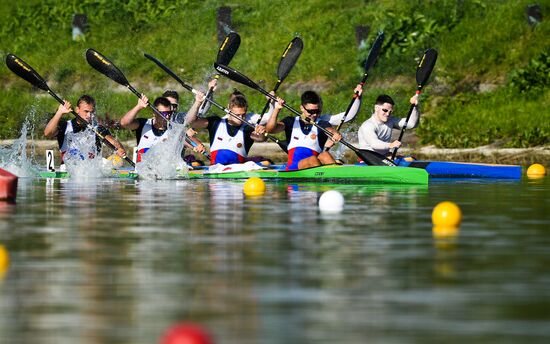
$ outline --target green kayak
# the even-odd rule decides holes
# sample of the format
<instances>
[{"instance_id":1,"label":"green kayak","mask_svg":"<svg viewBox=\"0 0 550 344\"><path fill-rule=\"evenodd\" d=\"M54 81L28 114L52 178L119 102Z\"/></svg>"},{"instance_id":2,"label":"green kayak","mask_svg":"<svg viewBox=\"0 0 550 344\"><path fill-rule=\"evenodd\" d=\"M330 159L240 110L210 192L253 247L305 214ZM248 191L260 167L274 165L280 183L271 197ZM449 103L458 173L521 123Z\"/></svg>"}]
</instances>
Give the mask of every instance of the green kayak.
<instances>
[{"instance_id":1,"label":"green kayak","mask_svg":"<svg viewBox=\"0 0 550 344\"><path fill-rule=\"evenodd\" d=\"M252 177L258 177L267 180L278 180L309 181L323 183L328 182L351 183L394 184L428 185L428 173L422 169L381 166L336 165L328 165L295 171L289 171L268 169L248 171L242 171L218 173L208 173L207 169L195 170L191 170L187 172L181 172L179 178L184 179L246 179ZM134 179L138 178L138 173L132 170L113 170L111 178L119 178ZM69 172L54 172L44 171L39 173L41 178L69 178Z\"/></svg>"},{"instance_id":2,"label":"green kayak","mask_svg":"<svg viewBox=\"0 0 550 344\"><path fill-rule=\"evenodd\" d=\"M186 177L193 179L246 179L250 177L258 177L263 179L326 182L333 181L353 183L354 182L385 184L409 184L424 185L428 184L428 174L425 170L417 169L383 166L332 165L316 167L294 171L272 170L267 169L263 170L246 171L218 173L208 173L203 170L192 170L187 173Z\"/></svg>"},{"instance_id":3,"label":"green kayak","mask_svg":"<svg viewBox=\"0 0 550 344\"><path fill-rule=\"evenodd\" d=\"M138 174L132 170L112 170L111 175L105 177L109 178L138 179ZM70 178L69 172L53 171L39 171L39 178L51 178L66 179Z\"/></svg>"}]
</instances>

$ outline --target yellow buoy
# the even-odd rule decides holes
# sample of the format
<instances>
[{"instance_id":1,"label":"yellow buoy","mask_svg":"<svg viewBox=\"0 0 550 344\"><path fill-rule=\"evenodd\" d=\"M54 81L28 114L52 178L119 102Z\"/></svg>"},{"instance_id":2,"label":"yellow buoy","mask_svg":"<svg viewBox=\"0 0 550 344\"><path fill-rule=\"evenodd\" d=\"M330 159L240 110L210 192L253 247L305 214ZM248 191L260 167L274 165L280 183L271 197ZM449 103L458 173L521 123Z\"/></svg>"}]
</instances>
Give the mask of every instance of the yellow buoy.
<instances>
[{"instance_id":1,"label":"yellow buoy","mask_svg":"<svg viewBox=\"0 0 550 344\"><path fill-rule=\"evenodd\" d=\"M529 168L527 170L527 176L529 177L536 178L540 178L546 175L546 170L544 166L540 164L536 163L529 166Z\"/></svg>"},{"instance_id":2,"label":"yellow buoy","mask_svg":"<svg viewBox=\"0 0 550 344\"><path fill-rule=\"evenodd\" d=\"M243 191L246 196L259 196L264 194L265 192L266 187L264 182L261 178L255 177L249 177L244 184Z\"/></svg>"},{"instance_id":3,"label":"yellow buoy","mask_svg":"<svg viewBox=\"0 0 550 344\"><path fill-rule=\"evenodd\" d=\"M0 245L0 278L5 274L8 269L9 265L9 256L8 252L5 248L4 246Z\"/></svg>"},{"instance_id":4,"label":"yellow buoy","mask_svg":"<svg viewBox=\"0 0 550 344\"><path fill-rule=\"evenodd\" d=\"M460 225L462 216L460 208L454 203L449 201L445 201L438 204L434 208L432 214L432 221L434 226L443 227L457 227Z\"/></svg>"},{"instance_id":5,"label":"yellow buoy","mask_svg":"<svg viewBox=\"0 0 550 344\"><path fill-rule=\"evenodd\" d=\"M432 229L433 237L437 239L450 239L455 237L459 235L459 230L458 226L447 226L435 225Z\"/></svg>"}]
</instances>

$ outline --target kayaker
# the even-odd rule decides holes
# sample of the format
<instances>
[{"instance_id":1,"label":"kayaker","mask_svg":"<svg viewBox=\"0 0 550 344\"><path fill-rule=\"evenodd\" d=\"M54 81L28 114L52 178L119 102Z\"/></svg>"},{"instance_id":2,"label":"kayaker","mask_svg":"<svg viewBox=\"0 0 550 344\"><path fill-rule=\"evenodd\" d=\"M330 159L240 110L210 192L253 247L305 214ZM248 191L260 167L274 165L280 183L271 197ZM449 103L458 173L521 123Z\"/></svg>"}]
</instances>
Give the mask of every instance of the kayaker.
<instances>
[{"instance_id":1,"label":"kayaker","mask_svg":"<svg viewBox=\"0 0 550 344\"><path fill-rule=\"evenodd\" d=\"M401 146L402 142L395 140L391 142L392 129L402 129L405 124L406 118L398 118L391 116L393 113L395 102L389 95L382 94L377 97L374 107L374 111L371 117L360 126L358 133L359 149L364 149L374 151L386 156L391 156L390 150ZM420 113L416 105L407 124L406 129L412 129L417 127L419 123ZM418 95L415 95L409 99L411 104L418 105Z\"/></svg>"},{"instance_id":2,"label":"kayaker","mask_svg":"<svg viewBox=\"0 0 550 344\"><path fill-rule=\"evenodd\" d=\"M259 125L254 128L243 123L237 117L231 116L224 118L215 115L204 118L199 118L196 111L192 112L190 111L187 116L187 120L190 126L195 129L208 129L209 134L210 146L211 165L218 164L224 165L241 163L245 162L249 151L254 142L266 141L266 137L262 134L266 131L264 126ZM248 105L246 98L243 94L236 90L230 96L229 102L227 107L235 115L244 119L247 115Z\"/></svg>"},{"instance_id":3,"label":"kayaker","mask_svg":"<svg viewBox=\"0 0 550 344\"><path fill-rule=\"evenodd\" d=\"M77 105L74 111L83 119L88 122L85 123L75 118L69 121L62 119L62 115L72 112L72 104L64 99L64 104L60 104L56 112L47 124L44 130L44 135L47 139L56 137L58 142L61 153L61 160L63 164L66 152L82 155L77 149L71 148L70 139L72 135L86 130L88 123L92 124L100 134L116 148L116 154L120 157L126 156L126 152L123 146L117 139L113 137L108 129L101 125L97 125L97 120L95 117L95 109L96 103L94 98L88 95L82 95L77 101ZM102 145L101 138L95 133L96 145L88 154L90 158L94 158L96 153L100 154Z\"/></svg>"},{"instance_id":4,"label":"kayaker","mask_svg":"<svg viewBox=\"0 0 550 344\"><path fill-rule=\"evenodd\" d=\"M148 119L144 118L136 118L140 111L148 107L148 99L144 94L138 101L136 105L121 118L120 124L123 128L135 131L138 151L137 162L141 162L143 154L153 146L162 140L166 138L168 126L166 119L155 113L153 117ZM169 120L173 117L174 111L171 103L166 97L157 97L152 105L165 117ZM196 112L201 103L202 95L196 95L194 103L189 111ZM204 150L204 146L195 138L190 138L197 143L197 151Z\"/></svg>"},{"instance_id":5,"label":"kayaker","mask_svg":"<svg viewBox=\"0 0 550 344\"><path fill-rule=\"evenodd\" d=\"M284 102L280 97L275 104L275 109L266 126L267 133L277 133L285 131L286 137L288 144L288 153L287 170L294 170L336 163L331 154L327 151L323 151L324 147L330 147L341 139L341 134L334 130L329 122L319 119L318 116L322 110L322 101L320 96L314 91L305 91L301 97L301 116L288 116L281 121L277 121L278 114L283 106ZM329 132L333 135L331 139L322 131L310 123L312 121Z\"/></svg>"}]
</instances>

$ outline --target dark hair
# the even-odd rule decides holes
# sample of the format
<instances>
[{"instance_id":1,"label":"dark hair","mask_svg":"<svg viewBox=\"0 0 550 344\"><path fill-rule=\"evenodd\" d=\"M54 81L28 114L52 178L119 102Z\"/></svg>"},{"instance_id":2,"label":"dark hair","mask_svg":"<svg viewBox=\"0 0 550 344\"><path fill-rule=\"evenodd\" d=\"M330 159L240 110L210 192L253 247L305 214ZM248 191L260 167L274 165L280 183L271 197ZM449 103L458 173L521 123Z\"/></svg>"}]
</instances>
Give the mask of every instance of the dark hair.
<instances>
[{"instance_id":1,"label":"dark hair","mask_svg":"<svg viewBox=\"0 0 550 344\"><path fill-rule=\"evenodd\" d=\"M160 97L156 98L153 104L156 109L159 105L162 105L166 107L171 108L171 103L167 98L163 97Z\"/></svg>"},{"instance_id":2,"label":"dark hair","mask_svg":"<svg viewBox=\"0 0 550 344\"><path fill-rule=\"evenodd\" d=\"M83 102L92 105L94 108L96 105L96 103L94 98L88 95L84 94L79 98L77 102L77 106L81 106L79 105Z\"/></svg>"},{"instance_id":3,"label":"dark hair","mask_svg":"<svg viewBox=\"0 0 550 344\"><path fill-rule=\"evenodd\" d=\"M315 92L310 90L304 92L301 97L301 105L310 104L318 104L320 108L321 105L322 107L322 101L321 97Z\"/></svg>"},{"instance_id":4,"label":"dark hair","mask_svg":"<svg viewBox=\"0 0 550 344\"><path fill-rule=\"evenodd\" d=\"M230 94L229 103L229 107L230 109L234 107L243 108L248 108L248 104L246 98L243 93L242 93L236 89L234 89L233 93Z\"/></svg>"},{"instance_id":5,"label":"dark hair","mask_svg":"<svg viewBox=\"0 0 550 344\"><path fill-rule=\"evenodd\" d=\"M170 97L176 99L179 103L179 93L178 95L177 91L171 90L166 90L162 95L162 97L166 97L164 98Z\"/></svg>"},{"instance_id":6,"label":"dark hair","mask_svg":"<svg viewBox=\"0 0 550 344\"><path fill-rule=\"evenodd\" d=\"M384 103L388 103L392 105L395 105L394 101L390 96L385 94L382 94L378 96L375 103L377 105L383 105Z\"/></svg>"}]
</instances>

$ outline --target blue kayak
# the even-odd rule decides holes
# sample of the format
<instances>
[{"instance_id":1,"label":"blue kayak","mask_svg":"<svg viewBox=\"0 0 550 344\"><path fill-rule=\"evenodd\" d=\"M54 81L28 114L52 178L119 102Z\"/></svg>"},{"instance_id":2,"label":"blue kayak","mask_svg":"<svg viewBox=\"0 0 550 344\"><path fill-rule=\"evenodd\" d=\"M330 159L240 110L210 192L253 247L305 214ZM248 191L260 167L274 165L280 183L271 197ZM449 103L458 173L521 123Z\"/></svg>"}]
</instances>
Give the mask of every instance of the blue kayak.
<instances>
[{"instance_id":1,"label":"blue kayak","mask_svg":"<svg viewBox=\"0 0 550 344\"><path fill-rule=\"evenodd\" d=\"M431 178L483 178L506 179L521 179L522 170L521 166L517 165L486 164L476 163L453 162L435 161L425 161L419 160L407 161L403 158L399 158L394 161L399 167L407 167L420 168L426 170Z\"/></svg>"}]
</instances>

